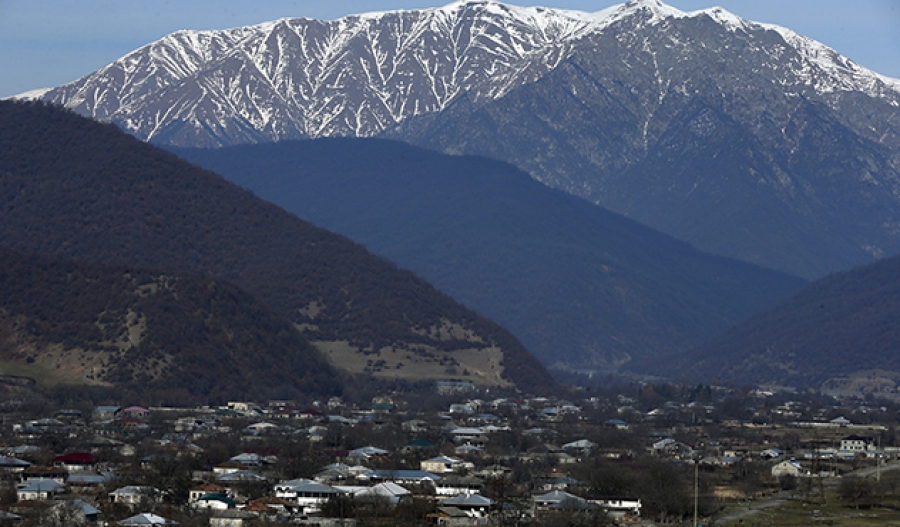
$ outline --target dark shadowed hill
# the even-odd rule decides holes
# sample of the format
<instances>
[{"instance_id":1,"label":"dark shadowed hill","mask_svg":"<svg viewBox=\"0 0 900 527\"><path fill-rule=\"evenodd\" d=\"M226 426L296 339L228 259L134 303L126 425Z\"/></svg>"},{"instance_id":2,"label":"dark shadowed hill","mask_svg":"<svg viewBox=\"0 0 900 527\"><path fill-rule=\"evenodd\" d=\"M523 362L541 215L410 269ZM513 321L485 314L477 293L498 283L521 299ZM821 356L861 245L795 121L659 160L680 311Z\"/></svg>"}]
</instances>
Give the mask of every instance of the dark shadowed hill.
<instances>
[{"instance_id":1,"label":"dark shadowed hill","mask_svg":"<svg viewBox=\"0 0 900 527\"><path fill-rule=\"evenodd\" d=\"M728 382L772 384L807 387L836 386L870 376L870 388L881 382L880 390L898 394L895 383L900 371L900 258L890 258L846 272L835 274L813 282L781 302L729 330L688 354L678 357L646 364L642 369L658 373L665 372L682 378L707 382L712 379ZM894 378L885 386L886 378Z\"/></svg>"},{"instance_id":2,"label":"dark shadowed hill","mask_svg":"<svg viewBox=\"0 0 900 527\"><path fill-rule=\"evenodd\" d=\"M174 273L53 260L0 250L0 361L4 373L30 377L46 385L59 384L117 386L169 404L223 403L230 398L266 399L273 397L296 397L300 394L321 395L340 393L344 380L285 318L240 289L218 279Z\"/></svg>"},{"instance_id":3,"label":"dark shadowed hill","mask_svg":"<svg viewBox=\"0 0 900 527\"><path fill-rule=\"evenodd\" d=\"M18 251L72 259L205 274L224 278L252 293L303 329L304 334L348 370L409 378L466 378L481 384L516 384L539 390L554 383L545 370L508 331L455 302L415 275L367 252L362 246L305 222L212 173L200 169L117 130L47 105L1 102L0 117L0 244Z\"/></svg>"},{"instance_id":4,"label":"dark shadowed hill","mask_svg":"<svg viewBox=\"0 0 900 527\"><path fill-rule=\"evenodd\" d=\"M390 141L350 138L239 146L212 150L177 150L180 154L224 176L308 220L348 236L422 276L442 290L511 329L546 364L571 368L609 368L636 360L688 349L801 287L803 280L731 259L704 254L688 245L581 199L547 187L507 163L473 156L449 156Z\"/></svg>"}]
</instances>

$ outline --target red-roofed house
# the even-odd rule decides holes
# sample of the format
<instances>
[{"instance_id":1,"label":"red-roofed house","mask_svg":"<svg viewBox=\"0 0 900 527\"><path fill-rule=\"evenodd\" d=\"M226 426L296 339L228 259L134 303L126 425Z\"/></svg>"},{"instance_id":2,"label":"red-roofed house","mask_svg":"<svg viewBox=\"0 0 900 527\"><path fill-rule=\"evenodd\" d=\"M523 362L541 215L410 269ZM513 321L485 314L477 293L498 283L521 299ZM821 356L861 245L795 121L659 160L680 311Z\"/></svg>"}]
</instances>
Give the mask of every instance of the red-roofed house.
<instances>
[{"instance_id":1,"label":"red-roofed house","mask_svg":"<svg viewBox=\"0 0 900 527\"><path fill-rule=\"evenodd\" d=\"M88 471L92 470L97 461L93 454L86 452L75 452L59 456L53 459L53 464L57 466L61 466L70 472Z\"/></svg>"}]
</instances>

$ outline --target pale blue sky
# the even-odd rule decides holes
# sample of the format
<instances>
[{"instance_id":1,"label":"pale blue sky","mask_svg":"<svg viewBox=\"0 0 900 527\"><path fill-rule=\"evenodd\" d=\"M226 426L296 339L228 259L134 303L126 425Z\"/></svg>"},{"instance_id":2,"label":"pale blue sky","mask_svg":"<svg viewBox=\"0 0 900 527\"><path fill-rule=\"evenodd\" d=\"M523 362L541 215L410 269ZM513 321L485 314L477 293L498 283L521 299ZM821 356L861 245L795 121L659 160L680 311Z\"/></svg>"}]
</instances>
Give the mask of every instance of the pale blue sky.
<instances>
[{"instance_id":1,"label":"pale blue sky","mask_svg":"<svg viewBox=\"0 0 900 527\"><path fill-rule=\"evenodd\" d=\"M253 24L285 17L307 17L329 19L360 12L440 6L450 1L435 0L187 0L0 0L0 98L33 89L64 84L94 71L131 51L179 29L218 29ZM778 24L825 43L864 66L891 77L900 78L900 0L668 0L667 4L685 11L719 6L745 19ZM518 5L538 5L594 12L622 2L603 0L556 0L534 1L523 0L506 2Z\"/></svg>"}]
</instances>

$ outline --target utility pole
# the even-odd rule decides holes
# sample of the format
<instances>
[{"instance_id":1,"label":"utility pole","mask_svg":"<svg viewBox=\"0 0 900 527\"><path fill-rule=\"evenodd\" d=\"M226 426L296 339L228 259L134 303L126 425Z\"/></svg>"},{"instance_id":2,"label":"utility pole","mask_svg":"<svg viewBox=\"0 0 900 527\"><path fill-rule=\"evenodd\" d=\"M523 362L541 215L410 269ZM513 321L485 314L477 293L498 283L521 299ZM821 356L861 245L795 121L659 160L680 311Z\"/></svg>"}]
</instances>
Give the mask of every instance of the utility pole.
<instances>
[{"instance_id":1,"label":"utility pole","mask_svg":"<svg viewBox=\"0 0 900 527\"><path fill-rule=\"evenodd\" d=\"M876 448L875 452L876 462L876 482L880 482L881 471L880 470L881 462L880 439L880 433L876 439Z\"/></svg>"},{"instance_id":2,"label":"utility pole","mask_svg":"<svg viewBox=\"0 0 900 527\"><path fill-rule=\"evenodd\" d=\"M695 457L694 461L695 467L694 490L694 512L693 527L698 527L698 505L699 483L699 460Z\"/></svg>"}]
</instances>

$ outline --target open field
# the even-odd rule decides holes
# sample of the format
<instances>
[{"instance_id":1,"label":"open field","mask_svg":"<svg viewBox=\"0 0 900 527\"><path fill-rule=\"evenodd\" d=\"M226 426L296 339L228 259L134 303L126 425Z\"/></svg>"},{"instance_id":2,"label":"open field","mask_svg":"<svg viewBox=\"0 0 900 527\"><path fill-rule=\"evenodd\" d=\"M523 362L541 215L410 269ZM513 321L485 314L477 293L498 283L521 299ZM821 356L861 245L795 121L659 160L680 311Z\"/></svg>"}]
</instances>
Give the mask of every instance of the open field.
<instances>
[{"instance_id":1,"label":"open field","mask_svg":"<svg viewBox=\"0 0 900 527\"><path fill-rule=\"evenodd\" d=\"M805 491L795 491L790 496L786 493L756 502L735 501L721 513L716 515L717 520L705 525L750 527L757 526L799 527L822 525L843 527L860 526L900 526L900 493L894 484L882 487L881 495L868 500L878 505L856 507L840 496L838 489L842 478L830 478L823 481L821 487L817 483ZM900 469L900 463L895 462L882 468L882 474L897 481L896 471ZM853 472L853 476L865 478L875 481L874 469L866 468Z\"/></svg>"},{"instance_id":2,"label":"open field","mask_svg":"<svg viewBox=\"0 0 900 527\"><path fill-rule=\"evenodd\" d=\"M729 519L716 521L713 525L724 527L738 526L745 527L767 527L771 526L786 527L804 527L822 525L842 527L863 526L900 526L900 510L887 507L875 507L868 509L857 509L843 505L836 496L832 495L830 500L824 504L807 502L802 500L790 500L773 507L760 510L759 506L753 506L747 515L740 514L742 509L736 506L725 513ZM738 515L745 516L740 518L732 517Z\"/></svg>"},{"instance_id":3,"label":"open field","mask_svg":"<svg viewBox=\"0 0 900 527\"><path fill-rule=\"evenodd\" d=\"M455 350L451 352L442 351L429 347L419 346L415 349L400 349L388 347L375 351L361 352L344 342L314 342L315 346L324 353L332 365L356 374L364 373L383 378L397 378L411 380L436 379L469 381L478 386L510 386L509 382L503 378L502 351L496 348Z\"/></svg>"}]
</instances>

